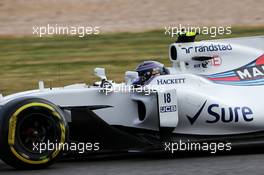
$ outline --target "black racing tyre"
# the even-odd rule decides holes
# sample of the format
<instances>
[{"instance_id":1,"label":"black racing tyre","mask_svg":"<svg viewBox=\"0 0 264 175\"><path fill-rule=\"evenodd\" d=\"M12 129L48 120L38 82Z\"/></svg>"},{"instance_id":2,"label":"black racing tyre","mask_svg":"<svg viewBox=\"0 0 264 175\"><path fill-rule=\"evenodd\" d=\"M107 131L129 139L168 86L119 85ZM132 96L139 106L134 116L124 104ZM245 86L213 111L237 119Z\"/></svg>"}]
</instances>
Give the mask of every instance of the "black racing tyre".
<instances>
[{"instance_id":1,"label":"black racing tyre","mask_svg":"<svg viewBox=\"0 0 264 175\"><path fill-rule=\"evenodd\" d=\"M61 109L47 100L36 98L21 98L10 101L0 108L0 157L5 163L18 169L42 169L52 164L61 156L62 152L63 144L67 142L68 136L68 125L64 117L64 115Z\"/></svg>"}]
</instances>

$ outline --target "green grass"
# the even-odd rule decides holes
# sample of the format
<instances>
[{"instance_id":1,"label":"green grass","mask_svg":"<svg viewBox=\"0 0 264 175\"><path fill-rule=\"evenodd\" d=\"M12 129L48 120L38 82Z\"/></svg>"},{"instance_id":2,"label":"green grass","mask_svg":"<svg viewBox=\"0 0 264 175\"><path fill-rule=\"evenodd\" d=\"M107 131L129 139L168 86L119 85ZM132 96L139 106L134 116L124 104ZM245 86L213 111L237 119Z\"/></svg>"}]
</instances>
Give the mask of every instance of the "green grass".
<instances>
[{"instance_id":1,"label":"green grass","mask_svg":"<svg viewBox=\"0 0 264 175\"><path fill-rule=\"evenodd\" d=\"M96 36L88 36L81 38L74 36L60 36L44 37L40 38L35 36L13 37L4 36L0 37L0 93L8 94L23 90L32 89L36 88L38 80L44 80L47 85L57 86L80 82L85 82L89 84L98 79L93 74L94 67L105 67L110 78L119 82L123 80L125 70L133 70L139 62L150 59L154 59L170 66L168 59L168 45L176 40L163 33L166 31L148 31L150 32L132 33L115 33L103 34ZM245 36L264 35L264 27L237 27L232 29L232 34L224 37L236 37ZM197 36L198 40L207 39L215 39L208 36Z\"/></svg>"}]
</instances>

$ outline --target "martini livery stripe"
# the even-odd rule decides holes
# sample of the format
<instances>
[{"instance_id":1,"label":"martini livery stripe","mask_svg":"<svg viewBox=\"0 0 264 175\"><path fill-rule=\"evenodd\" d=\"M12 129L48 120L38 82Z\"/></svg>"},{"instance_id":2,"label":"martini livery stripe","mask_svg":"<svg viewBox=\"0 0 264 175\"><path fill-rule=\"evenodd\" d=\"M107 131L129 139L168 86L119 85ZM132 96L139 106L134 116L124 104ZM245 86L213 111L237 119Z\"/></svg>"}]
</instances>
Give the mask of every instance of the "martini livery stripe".
<instances>
[{"instance_id":1,"label":"martini livery stripe","mask_svg":"<svg viewBox=\"0 0 264 175\"><path fill-rule=\"evenodd\" d=\"M260 57L244 66L240 67L240 68L220 73L208 75L204 75L206 78L214 82L219 84L223 84L239 86L255 86L264 85L264 55L261 55Z\"/></svg>"}]
</instances>

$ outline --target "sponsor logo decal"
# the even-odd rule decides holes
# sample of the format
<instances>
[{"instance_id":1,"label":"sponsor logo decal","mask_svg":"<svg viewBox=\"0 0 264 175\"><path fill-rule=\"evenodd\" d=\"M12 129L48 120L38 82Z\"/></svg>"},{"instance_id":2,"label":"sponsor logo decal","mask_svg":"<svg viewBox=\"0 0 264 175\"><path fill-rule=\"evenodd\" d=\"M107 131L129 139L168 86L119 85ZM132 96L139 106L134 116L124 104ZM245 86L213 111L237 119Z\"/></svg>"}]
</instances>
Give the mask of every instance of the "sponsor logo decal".
<instances>
[{"instance_id":1,"label":"sponsor logo decal","mask_svg":"<svg viewBox=\"0 0 264 175\"><path fill-rule=\"evenodd\" d=\"M220 105L218 104L211 104L210 106L209 104L208 110L207 110L210 117L210 119L205 121L207 122L205 123L216 123L222 121L220 122L226 123L243 121L248 122L253 121L253 113L251 109L251 108L245 106L243 107L233 107L235 108L230 107L226 108L218 106Z\"/></svg>"},{"instance_id":2,"label":"sponsor logo decal","mask_svg":"<svg viewBox=\"0 0 264 175\"><path fill-rule=\"evenodd\" d=\"M252 109L246 106L240 107L239 106L235 107L222 107L218 104L210 104L207 108L207 112L208 116L207 120L204 122L209 123L216 123L220 122L225 123L238 122L240 121L249 122L253 121L253 113ZM187 115L187 119L188 119L191 125L193 125L197 119L198 119L202 112L207 102L206 100L193 117L191 117Z\"/></svg>"},{"instance_id":3,"label":"sponsor logo decal","mask_svg":"<svg viewBox=\"0 0 264 175\"><path fill-rule=\"evenodd\" d=\"M242 68L238 70L235 71L237 75L240 79L241 80L249 80L259 78L263 78L264 76L264 65L259 65L261 66L257 66L246 68Z\"/></svg>"},{"instance_id":4,"label":"sponsor logo decal","mask_svg":"<svg viewBox=\"0 0 264 175\"><path fill-rule=\"evenodd\" d=\"M198 111L193 117L187 116L187 117L190 122L192 126L196 120L197 120L201 113L206 104L207 101L206 100Z\"/></svg>"},{"instance_id":5,"label":"sponsor logo decal","mask_svg":"<svg viewBox=\"0 0 264 175\"><path fill-rule=\"evenodd\" d=\"M185 78L174 78L170 79L158 79L156 80L158 85L174 84L180 84L185 83Z\"/></svg>"},{"instance_id":6,"label":"sponsor logo decal","mask_svg":"<svg viewBox=\"0 0 264 175\"><path fill-rule=\"evenodd\" d=\"M177 106L175 105L172 105L168 106L161 106L160 108L160 112L163 113L169 112L173 112L177 111Z\"/></svg>"},{"instance_id":7,"label":"sponsor logo decal","mask_svg":"<svg viewBox=\"0 0 264 175\"><path fill-rule=\"evenodd\" d=\"M213 56L215 57L211 60L211 65L214 66L220 66L222 64L222 60L221 57L217 56Z\"/></svg>"},{"instance_id":8,"label":"sponsor logo decal","mask_svg":"<svg viewBox=\"0 0 264 175\"><path fill-rule=\"evenodd\" d=\"M222 63L222 59L218 56L214 56L211 60L203 61L202 63L196 64L195 63L194 68L202 68L215 67L220 66Z\"/></svg>"},{"instance_id":9,"label":"sponsor logo decal","mask_svg":"<svg viewBox=\"0 0 264 175\"><path fill-rule=\"evenodd\" d=\"M180 48L185 51L186 55L187 54L191 53L191 51L197 53L209 52L224 51L230 51L232 50L232 46L230 44L226 45L222 44L213 44L209 45L202 45L198 46L184 47Z\"/></svg>"}]
</instances>

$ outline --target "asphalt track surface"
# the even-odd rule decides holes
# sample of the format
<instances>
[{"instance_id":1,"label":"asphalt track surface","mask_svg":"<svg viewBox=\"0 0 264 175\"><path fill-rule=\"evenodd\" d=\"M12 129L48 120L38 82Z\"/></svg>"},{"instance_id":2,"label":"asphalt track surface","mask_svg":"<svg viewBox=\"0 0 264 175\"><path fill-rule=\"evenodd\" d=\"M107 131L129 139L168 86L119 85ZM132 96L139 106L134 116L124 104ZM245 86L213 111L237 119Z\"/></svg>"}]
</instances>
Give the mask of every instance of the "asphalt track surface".
<instances>
[{"instance_id":1,"label":"asphalt track surface","mask_svg":"<svg viewBox=\"0 0 264 175\"><path fill-rule=\"evenodd\" d=\"M143 155L130 157L128 156L122 156L111 158L103 158L92 160L72 160L62 161L45 170L23 171L14 170L0 161L0 175L8 174L13 175L25 174L30 175L45 175L49 174L60 175L108 175L121 175L125 174L134 175L147 174L154 175L159 174L190 175L223 175L221 174L230 175L234 174L245 175L253 175L257 174L264 175L264 154L245 154L243 155L198 156L183 156L171 158L156 156L146 157Z\"/></svg>"}]
</instances>

